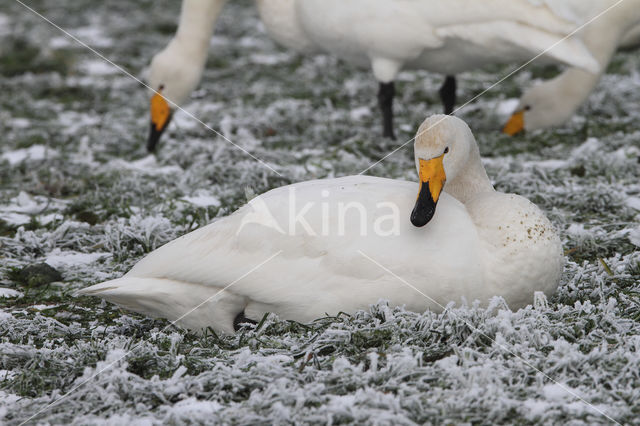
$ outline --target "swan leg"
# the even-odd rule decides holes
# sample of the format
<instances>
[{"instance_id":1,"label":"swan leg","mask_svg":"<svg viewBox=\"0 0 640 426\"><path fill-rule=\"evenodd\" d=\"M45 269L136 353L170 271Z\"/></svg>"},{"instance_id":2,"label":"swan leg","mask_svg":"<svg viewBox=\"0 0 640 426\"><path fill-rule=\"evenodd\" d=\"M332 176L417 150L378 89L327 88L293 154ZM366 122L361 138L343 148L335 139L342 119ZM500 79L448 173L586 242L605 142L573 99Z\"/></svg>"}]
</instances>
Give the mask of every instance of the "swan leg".
<instances>
[{"instance_id":1,"label":"swan leg","mask_svg":"<svg viewBox=\"0 0 640 426\"><path fill-rule=\"evenodd\" d=\"M393 112L392 110L393 100L395 93L395 86L393 81L386 83L379 83L378 102L382 112L383 122L383 136L388 138L395 139L393 128Z\"/></svg>"},{"instance_id":2,"label":"swan leg","mask_svg":"<svg viewBox=\"0 0 640 426\"><path fill-rule=\"evenodd\" d=\"M246 317L244 311L240 311L242 312L238 313L233 322L234 330L238 331L246 327L246 325L250 324L251 325L257 325L257 322Z\"/></svg>"},{"instance_id":3,"label":"swan leg","mask_svg":"<svg viewBox=\"0 0 640 426\"><path fill-rule=\"evenodd\" d=\"M457 86L455 76L447 75L443 84L439 90L439 94L444 108L444 113L448 115L452 114L455 106L456 98L456 90Z\"/></svg>"}]
</instances>

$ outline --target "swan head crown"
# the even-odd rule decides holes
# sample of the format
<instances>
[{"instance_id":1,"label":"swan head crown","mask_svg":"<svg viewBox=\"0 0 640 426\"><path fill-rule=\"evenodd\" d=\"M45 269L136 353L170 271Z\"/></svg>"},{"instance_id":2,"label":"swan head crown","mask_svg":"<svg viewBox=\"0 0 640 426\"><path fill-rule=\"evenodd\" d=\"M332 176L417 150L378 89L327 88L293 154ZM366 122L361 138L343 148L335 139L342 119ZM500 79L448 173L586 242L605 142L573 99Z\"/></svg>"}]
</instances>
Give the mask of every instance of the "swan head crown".
<instances>
[{"instance_id":1,"label":"swan head crown","mask_svg":"<svg viewBox=\"0 0 640 426\"><path fill-rule=\"evenodd\" d=\"M415 140L414 149L416 165L420 181L420 187L418 196L410 218L412 224L418 227L424 226L433 218L440 195L447 179L454 179L463 165L467 162L471 145L474 141L471 131L463 121L455 117L444 115L435 115L426 119L419 128Z\"/></svg>"},{"instance_id":2,"label":"swan head crown","mask_svg":"<svg viewBox=\"0 0 640 426\"><path fill-rule=\"evenodd\" d=\"M202 71L204 58L197 54L197 50L190 46L182 46L174 40L166 48L154 56L150 66L149 75L149 87L155 91L150 101L151 125L147 146L148 152L153 152L162 134L169 124L175 105L179 106L185 102L200 80Z\"/></svg>"},{"instance_id":3,"label":"swan head crown","mask_svg":"<svg viewBox=\"0 0 640 426\"><path fill-rule=\"evenodd\" d=\"M163 95L169 100L178 105L183 104L197 85L201 78L202 70L198 56L188 48L180 48L172 42L166 48L155 55L151 62L149 72L149 86L154 90L158 90L160 86L164 86Z\"/></svg>"},{"instance_id":4,"label":"swan head crown","mask_svg":"<svg viewBox=\"0 0 640 426\"><path fill-rule=\"evenodd\" d=\"M475 139L468 125L462 120L454 116L438 114L428 117L421 125L416 134L414 148L416 167L420 175L420 160L427 161L437 158L442 157L443 168L447 182L455 179L469 159L470 154L475 146Z\"/></svg>"},{"instance_id":5,"label":"swan head crown","mask_svg":"<svg viewBox=\"0 0 640 426\"><path fill-rule=\"evenodd\" d=\"M511 136L526 131L548 128L562 124L570 119L578 105L572 101L575 97L572 92L578 90L574 84L568 84L564 87L553 81L547 83L534 86L527 90L522 96L516 109L504 127L503 132Z\"/></svg>"},{"instance_id":6,"label":"swan head crown","mask_svg":"<svg viewBox=\"0 0 640 426\"><path fill-rule=\"evenodd\" d=\"M481 163L479 150L474 137L470 129L464 121L456 117L445 115L434 115L424 121L417 132L414 145L415 161L420 183L420 188L416 203L411 215L411 222L418 227L426 225L434 215L437 203L446 183L447 193L464 203L479 193L494 190Z\"/></svg>"}]
</instances>

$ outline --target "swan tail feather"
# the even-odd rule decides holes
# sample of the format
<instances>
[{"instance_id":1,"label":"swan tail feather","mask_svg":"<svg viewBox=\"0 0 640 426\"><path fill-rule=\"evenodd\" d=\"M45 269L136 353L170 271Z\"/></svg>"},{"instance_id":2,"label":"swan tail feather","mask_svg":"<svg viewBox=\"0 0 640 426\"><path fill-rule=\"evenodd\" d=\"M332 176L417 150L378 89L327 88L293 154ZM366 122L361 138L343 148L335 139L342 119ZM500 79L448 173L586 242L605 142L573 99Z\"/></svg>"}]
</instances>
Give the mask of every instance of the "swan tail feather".
<instances>
[{"instance_id":1,"label":"swan tail feather","mask_svg":"<svg viewBox=\"0 0 640 426\"><path fill-rule=\"evenodd\" d=\"M158 318L164 318L181 327L196 330L211 327L217 332L234 333L234 320L246 305L245 298L234 294L221 288L199 284L167 279L155 278L131 277L126 276L121 278L100 283L80 290L78 295L96 296L131 311Z\"/></svg>"}]
</instances>

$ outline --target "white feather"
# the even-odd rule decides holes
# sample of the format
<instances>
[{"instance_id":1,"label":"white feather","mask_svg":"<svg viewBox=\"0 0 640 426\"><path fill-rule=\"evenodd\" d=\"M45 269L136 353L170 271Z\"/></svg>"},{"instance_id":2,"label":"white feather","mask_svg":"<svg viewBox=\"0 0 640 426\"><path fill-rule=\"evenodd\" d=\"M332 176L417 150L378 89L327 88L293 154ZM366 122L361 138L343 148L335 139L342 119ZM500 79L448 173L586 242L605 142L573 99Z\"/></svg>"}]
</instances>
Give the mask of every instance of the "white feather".
<instances>
[{"instance_id":1,"label":"white feather","mask_svg":"<svg viewBox=\"0 0 640 426\"><path fill-rule=\"evenodd\" d=\"M640 44L640 0L592 0L588 1L578 0L537 0L536 3L544 4L561 16L573 15L576 20L583 22L594 19L578 34L600 65L600 72L594 73L572 66L558 76L526 90L522 96L516 110L524 112L524 129L531 130L552 127L566 122L585 101L596 86L618 47L631 48Z\"/></svg>"},{"instance_id":2,"label":"white feather","mask_svg":"<svg viewBox=\"0 0 640 426\"><path fill-rule=\"evenodd\" d=\"M166 244L140 261L124 277L84 289L82 293L101 297L135 311L154 316L166 317L190 328L212 327L218 331L231 332L235 316L244 311L247 317L258 321L265 312L274 312L285 318L307 322L323 315L364 309L383 298L416 311L439 310L450 301L477 300L485 303L493 296L502 296L513 309L531 303L535 290L551 294L557 286L563 258L559 240L548 220L536 206L519 196L494 192L481 164L477 146L469 128L459 119L448 116L436 116L426 120L416 141L416 158L427 159L441 155L446 146L451 150L444 158L444 169L448 180L432 220L422 228L413 227L409 219L418 191L417 183L358 175L341 178L303 182L270 191L256 198L233 214ZM191 310L213 295L200 309Z\"/></svg>"},{"instance_id":3,"label":"white feather","mask_svg":"<svg viewBox=\"0 0 640 426\"><path fill-rule=\"evenodd\" d=\"M326 51L354 64L371 68L380 82L393 81L402 68L419 68L450 74L471 70L487 64L529 60L555 44L560 44L543 56L545 60L577 67L598 73L599 65L579 39L573 37L560 43L576 26L573 17L584 15L583 7L572 1L569 8L524 0L257 0L258 8L268 34L284 46L303 52ZM155 89L162 83L165 87L165 96L179 104L185 101L201 77L208 50L208 43L225 0L184 0L177 35L152 61L150 83Z\"/></svg>"}]
</instances>

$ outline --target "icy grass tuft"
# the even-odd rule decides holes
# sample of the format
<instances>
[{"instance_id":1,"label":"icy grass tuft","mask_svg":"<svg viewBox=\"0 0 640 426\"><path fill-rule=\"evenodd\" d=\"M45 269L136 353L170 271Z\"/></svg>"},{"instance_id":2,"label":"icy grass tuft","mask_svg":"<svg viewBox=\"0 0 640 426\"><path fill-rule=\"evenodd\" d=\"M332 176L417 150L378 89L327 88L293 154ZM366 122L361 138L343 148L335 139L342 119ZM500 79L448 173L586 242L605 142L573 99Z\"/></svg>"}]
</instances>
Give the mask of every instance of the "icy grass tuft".
<instances>
[{"instance_id":1,"label":"icy grass tuft","mask_svg":"<svg viewBox=\"0 0 640 426\"><path fill-rule=\"evenodd\" d=\"M208 423L351 423L404 424L427 423L608 423L602 412L622 423L634 423L639 416L640 382L640 195L637 54L619 54L590 101L566 127L510 139L497 132L521 90L549 69L530 67L459 112L476 133L489 175L498 189L527 196L547 213L562 236L567 260L560 288L553 298L536 297L533 306L511 313L497 297L488 308L451 306L442 314L408 312L379 304L364 312L299 324L267 316L260 327L234 336L198 335L168 327L168 323L130 314L97 299L72 296L79 288L120 276L146 253L241 206L250 196L291 182L358 173L399 145L381 138L375 93L377 86L369 72L356 70L328 56L301 57L274 46L264 34L251 2L230 2L217 29L203 82L185 108L280 171L281 178L183 115L177 115L153 157L145 152L148 94L134 82L109 68L13 2L0 5L0 21L15 29L7 33L0 28L0 46L23 46L19 64L13 51L0 51L0 252L0 423L17 424L79 385L79 389L35 419L43 423L109 424ZM137 75L142 75L152 53L163 47L175 29L177 2L154 2L144 7L121 0L104 5L83 0L54 7L40 0L31 5ZM436 94L443 77L423 72L402 72L395 107L399 141L409 140L424 117L442 110ZM65 282L29 289L13 278L25 265L47 261L60 270ZM511 68L496 67L491 71L459 75L459 100L465 101L507 73ZM411 150L403 149L370 171L389 178L416 179Z\"/></svg>"}]
</instances>

